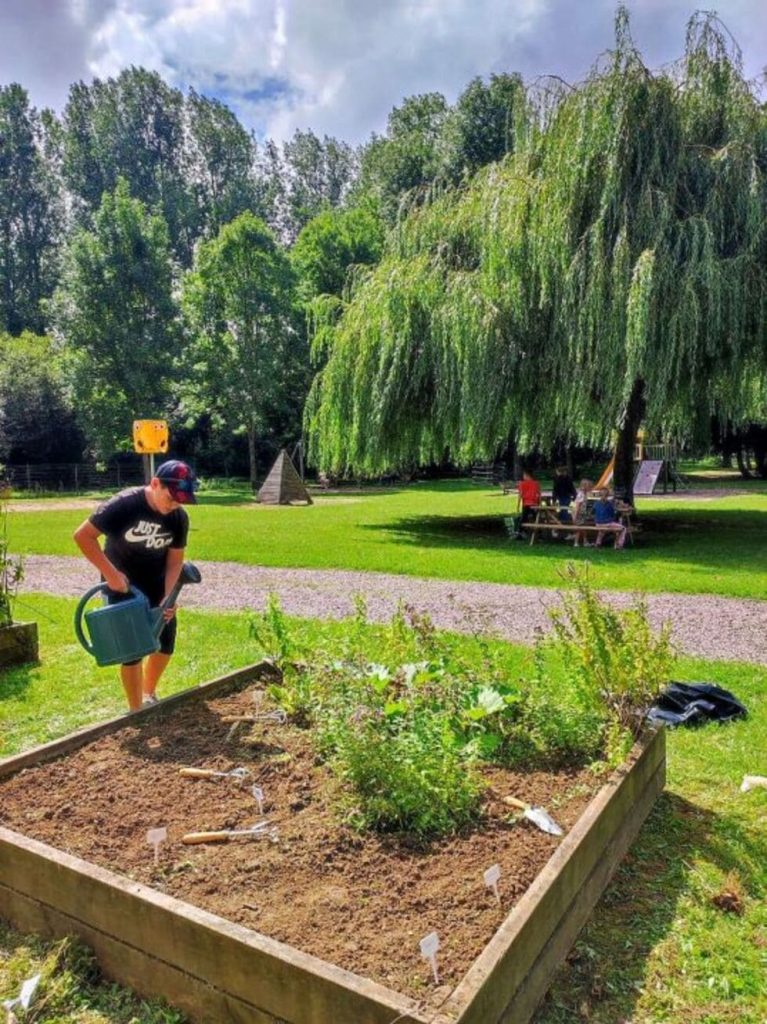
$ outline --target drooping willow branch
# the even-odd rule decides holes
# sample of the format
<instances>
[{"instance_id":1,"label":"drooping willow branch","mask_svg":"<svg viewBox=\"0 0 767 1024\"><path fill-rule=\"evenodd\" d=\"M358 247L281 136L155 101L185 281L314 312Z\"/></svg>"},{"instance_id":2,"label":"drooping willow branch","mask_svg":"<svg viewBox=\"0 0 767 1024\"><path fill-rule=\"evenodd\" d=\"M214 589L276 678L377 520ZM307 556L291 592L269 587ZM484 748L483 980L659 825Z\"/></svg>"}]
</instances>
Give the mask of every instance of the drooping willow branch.
<instances>
[{"instance_id":1,"label":"drooping willow branch","mask_svg":"<svg viewBox=\"0 0 767 1024\"><path fill-rule=\"evenodd\" d=\"M739 53L713 16L696 16L690 24L686 57L669 72L650 73L633 46L623 10L618 12L616 48L582 84L540 104L540 91L531 93L515 154L484 170L462 191L440 192L414 206L392 233L382 263L358 278L345 306L328 303L316 316L317 345L327 360L315 380L306 415L313 456L327 469L366 472L449 457L459 463L491 457L512 437L523 452L564 437L586 444L604 443L623 422L641 381L647 428L667 436L687 436L707 428L711 414L736 421L766 416L767 368L767 238L764 231L767 190L767 120L743 76Z\"/></svg>"}]
</instances>

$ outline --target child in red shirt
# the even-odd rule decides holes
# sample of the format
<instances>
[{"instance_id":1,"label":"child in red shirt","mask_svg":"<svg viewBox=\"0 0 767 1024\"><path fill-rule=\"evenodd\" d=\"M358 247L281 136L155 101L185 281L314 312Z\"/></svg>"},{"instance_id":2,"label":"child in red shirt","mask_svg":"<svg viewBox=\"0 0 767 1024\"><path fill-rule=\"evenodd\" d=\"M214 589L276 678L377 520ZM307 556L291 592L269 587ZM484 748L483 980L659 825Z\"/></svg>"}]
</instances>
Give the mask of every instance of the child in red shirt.
<instances>
[{"instance_id":1,"label":"child in red shirt","mask_svg":"<svg viewBox=\"0 0 767 1024\"><path fill-rule=\"evenodd\" d=\"M517 511L518 515L517 524L517 537L522 538L521 525L534 519L535 515L535 506L539 505L541 500L541 486L535 479L531 471L525 470L517 488L518 492Z\"/></svg>"}]
</instances>

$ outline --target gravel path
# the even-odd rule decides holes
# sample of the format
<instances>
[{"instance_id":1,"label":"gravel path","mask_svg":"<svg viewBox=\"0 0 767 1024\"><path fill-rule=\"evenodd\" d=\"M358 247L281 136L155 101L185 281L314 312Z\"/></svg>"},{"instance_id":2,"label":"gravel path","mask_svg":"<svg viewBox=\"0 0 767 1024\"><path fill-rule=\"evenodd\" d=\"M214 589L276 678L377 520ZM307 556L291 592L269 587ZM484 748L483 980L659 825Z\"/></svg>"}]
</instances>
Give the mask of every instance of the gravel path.
<instances>
[{"instance_id":1,"label":"gravel path","mask_svg":"<svg viewBox=\"0 0 767 1024\"><path fill-rule=\"evenodd\" d=\"M514 642L532 643L538 630L548 628L547 608L558 602L556 590L522 586L428 579L358 571L271 568L222 562L196 562L203 574L203 584L185 589L181 603L190 607L231 610L262 608L269 592L277 593L287 614L323 618L341 618L353 612L353 595L365 594L371 620L389 619L400 599L429 614L438 627L465 632L482 629ZM686 653L716 660L738 660L767 665L767 602L705 595L654 594L647 597L652 623L671 622L676 643ZM26 556L24 590L78 596L97 581L93 570L80 557ZM604 592L616 605L624 606L632 601L630 593Z\"/></svg>"}]
</instances>

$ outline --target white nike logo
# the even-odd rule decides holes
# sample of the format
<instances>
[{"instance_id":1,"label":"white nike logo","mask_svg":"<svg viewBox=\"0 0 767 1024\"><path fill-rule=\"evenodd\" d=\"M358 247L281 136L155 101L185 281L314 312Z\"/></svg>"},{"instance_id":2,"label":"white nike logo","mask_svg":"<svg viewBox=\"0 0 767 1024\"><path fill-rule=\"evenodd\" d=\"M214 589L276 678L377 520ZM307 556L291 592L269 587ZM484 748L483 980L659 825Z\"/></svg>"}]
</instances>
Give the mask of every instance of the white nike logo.
<instances>
[{"instance_id":1,"label":"white nike logo","mask_svg":"<svg viewBox=\"0 0 767 1024\"><path fill-rule=\"evenodd\" d=\"M172 542L172 534L163 532L160 524L147 522L142 520L134 527L127 530L124 535L125 540L131 543L142 544L148 549L161 549L169 546Z\"/></svg>"}]
</instances>

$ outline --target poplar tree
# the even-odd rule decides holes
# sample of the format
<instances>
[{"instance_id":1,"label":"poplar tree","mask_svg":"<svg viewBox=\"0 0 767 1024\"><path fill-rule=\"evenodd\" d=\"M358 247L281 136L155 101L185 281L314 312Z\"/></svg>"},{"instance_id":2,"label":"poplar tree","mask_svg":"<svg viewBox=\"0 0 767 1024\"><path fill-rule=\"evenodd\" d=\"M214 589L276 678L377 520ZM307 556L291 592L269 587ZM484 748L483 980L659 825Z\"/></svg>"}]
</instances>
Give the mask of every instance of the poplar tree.
<instances>
[{"instance_id":1,"label":"poplar tree","mask_svg":"<svg viewBox=\"0 0 767 1024\"><path fill-rule=\"evenodd\" d=\"M223 227L215 238L198 246L193 267L184 280L183 307L189 334L187 404L190 412L208 412L217 427L248 437L251 488L256 489L256 464L257 442L274 416L285 418L285 407L303 395L305 388L305 363L301 351L301 340L295 331L293 303L294 276L288 258L265 223L248 211Z\"/></svg>"},{"instance_id":2,"label":"poplar tree","mask_svg":"<svg viewBox=\"0 0 767 1024\"><path fill-rule=\"evenodd\" d=\"M358 279L352 299L340 314L336 302L316 333L328 360L314 384L306 414L313 455L323 469L375 473L392 466L450 458L460 464L491 458L512 438L522 452L551 445L557 438L604 446L617 430L616 486L631 491L633 440L641 421L652 434L675 439L706 431L713 414L736 423L764 417L767 410L766 256L767 137L765 115L744 77L739 51L713 15L696 15L689 24L685 57L674 67L654 75L646 68L631 39L623 7L616 20L616 46L577 89L553 83L528 92L525 112L515 129L516 153L480 172L465 190L444 192L400 222L378 267Z\"/></svg>"},{"instance_id":3,"label":"poplar tree","mask_svg":"<svg viewBox=\"0 0 767 1024\"><path fill-rule=\"evenodd\" d=\"M53 321L63 349L77 416L95 453L104 458L128 446L132 421L138 418L168 418L177 398L172 385L179 348L178 311L173 295L173 280L168 231L163 217L150 215L143 204L129 195L127 182L120 179L114 192L105 192L91 231L76 231L63 255L61 282L52 302Z\"/></svg>"}]
</instances>

